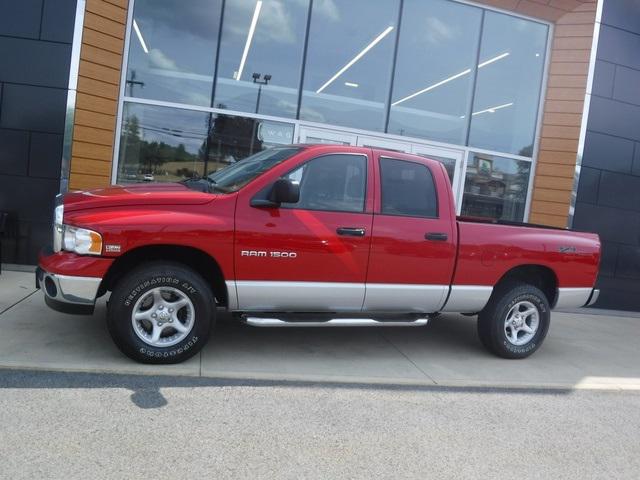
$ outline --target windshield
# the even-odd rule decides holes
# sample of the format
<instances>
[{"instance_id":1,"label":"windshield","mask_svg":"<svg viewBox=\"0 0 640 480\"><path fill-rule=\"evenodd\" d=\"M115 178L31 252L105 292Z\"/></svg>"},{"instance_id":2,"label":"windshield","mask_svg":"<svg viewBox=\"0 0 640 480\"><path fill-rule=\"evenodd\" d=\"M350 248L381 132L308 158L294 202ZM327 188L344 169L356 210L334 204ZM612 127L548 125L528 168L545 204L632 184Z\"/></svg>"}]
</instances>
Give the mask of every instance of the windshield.
<instances>
[{"instance_id":1,"label":"windshield","mask_svg":"<svg viewBox=\"0 0 640 480\"><path fill-rule=\"evenodd\" d=\"M277 147L264 150L217 171L211 174L206 177L212 185L213 189L225 193L230 193L238 190L255 178L270 169L299 152L302 147Z\"/></svg>"}]
</instances>

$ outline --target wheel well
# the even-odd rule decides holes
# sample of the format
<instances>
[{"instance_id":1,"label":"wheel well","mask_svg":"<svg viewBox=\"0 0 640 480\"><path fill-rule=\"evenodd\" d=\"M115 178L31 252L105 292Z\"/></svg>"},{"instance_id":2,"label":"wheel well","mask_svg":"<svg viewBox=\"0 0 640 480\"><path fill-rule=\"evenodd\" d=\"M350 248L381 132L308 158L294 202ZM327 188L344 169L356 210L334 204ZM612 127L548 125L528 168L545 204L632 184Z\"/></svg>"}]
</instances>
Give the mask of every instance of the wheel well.
<instances>
[{"instance_id":1,"label":"wheel well","mask_svg":"<svg viewBox=\"0 0 640 480\"><path fill-rule=\"evenodd\" d=\"M514 268L505 273L497 283L496 287L512 282L523 282L534 286L540 289L545 295L552 308L556 301L558 282L556 275L550 268L539 265L523 265Z\"/></svg>"},{"instance_id":2,"label":"wheel well","mask_svg":"<svg viewBox=\"0 0 640 480\"><path fill-rule=\"evenodd\" d=\"M223 274L216 260L201 250L191 247L168 245L155 245L153 246L140 247L127 252L116 259L108 271L101 284L99 294L100 295L112 290L120 278L139 265L148 261L167 260L181 263L191 268L200 274L211 287L219 305L228 305L228 296Z\"/></svg>"}]
</instances>

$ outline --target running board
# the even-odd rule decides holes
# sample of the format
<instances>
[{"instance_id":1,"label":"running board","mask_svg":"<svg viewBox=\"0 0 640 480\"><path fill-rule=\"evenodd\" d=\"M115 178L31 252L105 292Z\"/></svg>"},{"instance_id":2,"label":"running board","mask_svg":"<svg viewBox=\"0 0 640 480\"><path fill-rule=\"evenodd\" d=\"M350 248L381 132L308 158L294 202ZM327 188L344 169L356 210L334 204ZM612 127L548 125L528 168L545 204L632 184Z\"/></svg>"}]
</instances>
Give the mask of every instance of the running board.
<instances>
[{"instance_id":1,"label":"running board","mask_svg":"<svg viewBox=\"0 0 640 480\"><path fill-rule=\"evenodd\" d=\"M243 322L249 325L259 327L398 327L423 326L428 323L429 318L420 318L410 321L385 321L368 318L334 318L326 320L316 321L308 321L304 320L294 321L284 320L277 318L273 318L249 316L242 316Z\"/></svg>"}]
</instances>

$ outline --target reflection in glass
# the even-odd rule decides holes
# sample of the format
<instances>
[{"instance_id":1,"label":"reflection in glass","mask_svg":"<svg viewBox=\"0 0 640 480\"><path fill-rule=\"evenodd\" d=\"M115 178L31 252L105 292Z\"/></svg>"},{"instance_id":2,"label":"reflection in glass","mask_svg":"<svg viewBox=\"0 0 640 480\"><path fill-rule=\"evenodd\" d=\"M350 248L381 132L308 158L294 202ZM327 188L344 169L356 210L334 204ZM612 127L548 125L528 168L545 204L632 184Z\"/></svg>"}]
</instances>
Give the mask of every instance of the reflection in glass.
<instances>
[{"instance_id":1,"label":"reflection in glass","mask_svg":"<svg viewBox=\"0 0 640 480\"><path fill-rule=\"evenodd\" d=\"M125 95L135 97L160 100L204 106L210 106L221 5L221 0L190 0L186 6L181 0L136 0L130 43Z\"/></svg>"},{"instance_id":2,"label":"reflection in glass","mask_svg":"<svg viewBox=\"0 0 640 480\"><path fill-rule=\"evenodd\" d=\"M482 11L478 8L445 0L405 0L403 10L388 129L389 133L427 138L434 140L464 145L466 139L467 113L471 99L472 70L475 66Z\"/></svg>"},{"instance_id":3,"label":"reflection in glass","mask_svg":"<svg viewBox=\"0 0 640 480\"><path fill-rule=\"evenodd\" d=\"M467 166L461 215L468 216L483 217L513 221L523 221L531 166L530 162L494 156L475 154Z\"/></svg>"},{"instance_id":4,"label":"reflection in glass","mask_svg":"<svg viewBox=\"0 0 640 480\"><path fill-rule=\"evenodd\" d=\"M542 24L494 12L486 11L481 44L481 59L495 58L508 53L507 56L478 71L469 139L469 145L476 147L532 157L541 82L544 66L548 27Z\"/></svg>"},{"instance_id":5,"label":"reflection in glass","mask_svg":"<svg viewBox=\"0 0 640 480\"><path fill-rule=\"evenodd\" d=\"M118 183L130 183L144 181L174 182L187 178L204 176L271 146L292 144L294 125L285 123L234 116L130 103L125 103L124 108L119 158Z\"/></svg>"},{"instance_id":6,"label":"reflection in glass","mask_svg":"<svg viewBox=\"0 0 640 480\"><path fill-rule=\"evenodd\" d=\"M388 96L393 53L396 35L396 21L398 14L399 0L388 0L383 2L366 0L326 0L313 3L300 118L304 120L380 131L384 129L385 106Z\"/></svg>"},{"instance_id":7,"label":"reflection in glass","mask_svg":"<svg viewBox=\"0 0 640 480\"><path fill-rule=\"evenodd\" d=\"M214 105L219 108L289 117L296 117L302 58L309 0L243 0L227 2L225 6Z\"/></svg>"},{"instance_id":8,"label":"reflection in glass","mask_svg":"<svg viewBox=\"0 0 640 480\"><path fill-rule=\"evenodd\" d=\"M455 173L456 164L456 160L452 158L427 154L422 154L418 153L417 155L437 161L443 164L444 166L451 184L453 184L454 177Z\"/></svg>"}]
</instances>

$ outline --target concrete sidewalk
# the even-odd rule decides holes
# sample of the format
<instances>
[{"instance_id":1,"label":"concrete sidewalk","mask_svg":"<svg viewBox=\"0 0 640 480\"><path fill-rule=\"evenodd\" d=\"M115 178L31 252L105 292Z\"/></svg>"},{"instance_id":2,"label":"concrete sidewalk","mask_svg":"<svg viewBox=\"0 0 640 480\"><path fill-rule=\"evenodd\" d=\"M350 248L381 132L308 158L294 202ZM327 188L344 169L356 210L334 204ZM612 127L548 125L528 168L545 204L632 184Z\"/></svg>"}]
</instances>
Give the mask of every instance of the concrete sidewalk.
<instances>
[{"instance_id":1,"label":"concrete sidewalk","mask_svg":"<svg viewBox=\"0 0 640 480\"><path fill-rule=\"evenodd\" d=\"M95 372L184 375L228 378L361 383L375 383L483 387L630 389L640 390L640 349L637 344L640 333L640 320L617 312L613 315L597 315L581 313L553 313L551 331L543 346L534 356L522 361L510 361L496 358L485 351L477 338L475 319L456 315L443 315L422 328L260 329L233 323L224 315L217 323L213 336L201 354L182 364L167 366L140 365L123 356L113 344L106 329L104 300L99 304L93 316L71 316L51 311L44 303L42 293L34 290L33 273L4 271L0 277L0 367Z\"/></svg>"}]
</instances>

